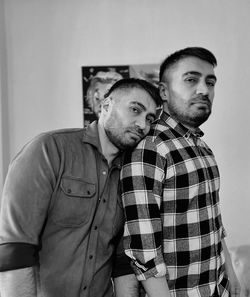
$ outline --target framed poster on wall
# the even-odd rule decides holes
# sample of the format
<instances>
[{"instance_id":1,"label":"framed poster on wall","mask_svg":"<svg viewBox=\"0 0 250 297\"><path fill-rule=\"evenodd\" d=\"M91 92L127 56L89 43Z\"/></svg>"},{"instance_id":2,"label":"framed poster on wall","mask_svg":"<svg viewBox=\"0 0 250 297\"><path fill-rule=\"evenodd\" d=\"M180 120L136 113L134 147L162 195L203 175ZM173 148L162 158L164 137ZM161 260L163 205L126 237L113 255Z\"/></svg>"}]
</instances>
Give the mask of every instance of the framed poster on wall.
<instances>
[{"instance_id":1,"label":"framed poster on wall","mask_svg":"<svg viewBox=\"0 0 250 297\"><path fill-rule=\"evenodd\" d=\"M112 85L114 83L120 79L125 78L134 77L143 79L147 80L156 86L158 84L159 64L142 64L140 65L121 65L117 66L113 65L101 66L82 66L82 77L83 99L83 122L85 126L98 118L100 113L101 107L101 103L103 99L105 94Z\"/></svg>"}]
</instances>

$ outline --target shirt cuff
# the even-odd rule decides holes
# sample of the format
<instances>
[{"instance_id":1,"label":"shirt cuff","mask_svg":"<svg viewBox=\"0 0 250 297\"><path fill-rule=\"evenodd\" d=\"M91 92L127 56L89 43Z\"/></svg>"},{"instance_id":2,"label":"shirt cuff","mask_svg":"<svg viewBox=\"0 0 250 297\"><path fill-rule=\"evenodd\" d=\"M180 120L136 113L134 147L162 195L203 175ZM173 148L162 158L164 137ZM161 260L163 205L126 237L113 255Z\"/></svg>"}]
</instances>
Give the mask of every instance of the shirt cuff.
<instances>
[{"instance_id":1,"label":"shirt cuff","mask_svg":"<svg viewBox=\"0 0 250 297\"><path fill-rule=\"evenodd\" d=\"M125 275L134 274L134 272L132 268L130 263L131 261L131 259L127 256L124 254L120 254L122 255L117 255L115 261L112 275L114 278L119 277Z\"/></svg>"},{"instance_id":2,"label":"shirt cuff","mask_svg":"<svg viewBox=\"0 0 250 297\"><path fill-rule=\"evenodd\" d=\"M23 243L7 243L5 244L1 244L0 247L0 270L1 272L11 270L19 269L33 266L38 265L38 253L37 246L31 244Z\"/></svg>"},{"instance_id":3,"label":"shirt cuff","mask_svg":"<svg viewBox=\"0 0 250 297\"><path fill-rule=\"evenodd\" d=\"M132 260L132 266L138 280L140 281L145 280L151 277L161 277L166 276L168 279L168 275L167 268L162 255L158 257L149 261L145 264L140 263L136 260Z\"/></svg>"}]
</instances>

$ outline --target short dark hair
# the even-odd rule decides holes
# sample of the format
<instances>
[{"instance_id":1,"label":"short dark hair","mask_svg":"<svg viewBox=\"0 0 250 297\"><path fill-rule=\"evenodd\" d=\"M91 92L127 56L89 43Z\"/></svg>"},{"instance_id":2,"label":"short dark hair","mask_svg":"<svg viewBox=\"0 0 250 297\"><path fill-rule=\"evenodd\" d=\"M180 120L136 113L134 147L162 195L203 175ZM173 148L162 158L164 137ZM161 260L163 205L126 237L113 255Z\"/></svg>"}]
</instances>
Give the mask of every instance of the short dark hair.
<instances>
[{"instance_id":1,"label":"short dark hair","mask_svg":"<svg viewBox=\"0 0 250 297\"><path fill-rule=\"evenodd\" d=\"M162 81L163 76L165 71L167 70L173 65L181 60L187 57L196 57L209 63L214 67L217 66L217 61L213 53L206 49L201 47L188 47L177 51L170 55L164 60L160 66L159 81Z\"/></svg>"},{"instance_id":2,"label":"short dark hair","mask_svg":"<svg viewBox=\"0 0 250 297\"><path fill-rule=\"evenodd\" d=\"M112 93L117 90L122 89L140 88L141 89L147 92L152 98L158 107L162 105L162 100L159 94L159 91L157 87L145 80L136 78L124 78L126 79L121 79L114 83L112 86L105 95L104 97L107 98Z\"/></svg>"}]
</instances>

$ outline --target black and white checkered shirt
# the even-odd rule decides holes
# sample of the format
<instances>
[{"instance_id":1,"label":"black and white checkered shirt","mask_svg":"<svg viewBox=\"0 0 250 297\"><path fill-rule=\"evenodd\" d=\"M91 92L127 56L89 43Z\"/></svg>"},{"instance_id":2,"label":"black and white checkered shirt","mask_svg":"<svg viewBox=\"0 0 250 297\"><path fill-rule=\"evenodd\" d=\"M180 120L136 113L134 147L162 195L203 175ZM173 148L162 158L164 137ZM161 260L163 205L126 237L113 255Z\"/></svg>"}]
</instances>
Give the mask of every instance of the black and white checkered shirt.
<instances>
[{"instance_id":1,"label":"black and white checkered shirt","mask_svg":"<svg viewBox=\"0 0 250 297\"><path fill-rule=\"evenodd\" d=\"M228 281L225 271L225 257L222 248L221 240L226 235L222 223L219 202L219 190L220 182L218 169L212 150L199 138L204 134L199 129L195 134L177 122L164 112L154 124L149 134L137 147L134 151L130 151L125 155L124 164L121 174L122 196L126 219L124 238L125 252L131 258L138 280L144 280L150 277L166 276L172 296L211 296L216 288L221 296L228 296Z\"/></svg>"}]
</instances>

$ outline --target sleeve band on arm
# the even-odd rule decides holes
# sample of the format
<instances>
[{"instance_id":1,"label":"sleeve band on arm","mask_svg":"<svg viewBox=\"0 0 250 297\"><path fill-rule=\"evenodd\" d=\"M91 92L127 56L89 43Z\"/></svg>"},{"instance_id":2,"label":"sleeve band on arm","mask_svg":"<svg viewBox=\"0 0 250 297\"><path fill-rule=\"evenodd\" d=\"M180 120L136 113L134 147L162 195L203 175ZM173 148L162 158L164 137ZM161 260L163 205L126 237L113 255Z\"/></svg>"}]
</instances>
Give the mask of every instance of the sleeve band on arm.
<instances>
[{"instance_id":1,"label":"sleeve band on arm","mask_svg":"<svg viewBox=\"0 0 250 297\"><path fill-rule=\"evenodd\" d=\"M21 243L9 243L5 244L1 244L0 247L0 270L1 272L11 270L19 269L38 265L38 250L37 246L31 244Z\"/></svg>"},{"instance_id":2,"label":"sleeve band on arm","mask_svg":"<svg viewBox=\"0 0 250 297\"><path fill-rule=\"evenodd\" d=\"M114 264L113 275L113 277L118 277L131 274L134 274L134 272L132 268L130 263L131 261L131 259L124 254L122 255L117 256Z\"/></svg>"}]
</instances>

